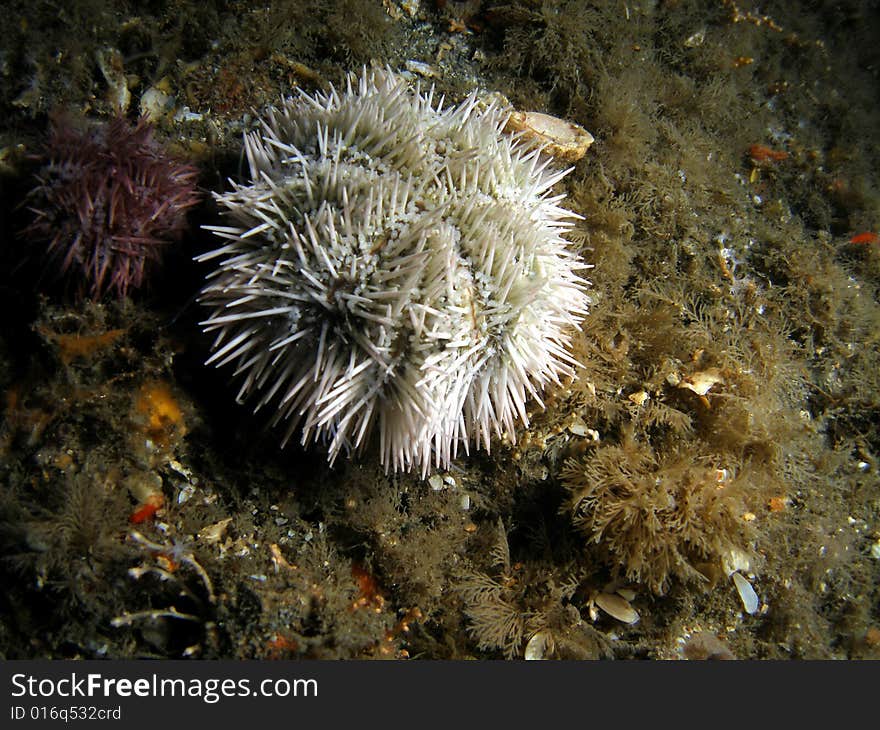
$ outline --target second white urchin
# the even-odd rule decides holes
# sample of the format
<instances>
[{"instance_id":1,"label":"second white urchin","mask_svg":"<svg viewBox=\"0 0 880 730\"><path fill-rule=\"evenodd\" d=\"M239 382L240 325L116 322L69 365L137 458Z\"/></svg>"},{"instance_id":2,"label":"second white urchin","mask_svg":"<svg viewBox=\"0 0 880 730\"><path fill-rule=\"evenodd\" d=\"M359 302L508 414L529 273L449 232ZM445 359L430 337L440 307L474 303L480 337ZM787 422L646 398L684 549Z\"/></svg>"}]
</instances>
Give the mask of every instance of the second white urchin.
<instances>
[{"instance_id":1,"label":"second white urchin","mask_svg":"<svg viewBox=\"0 0 880 730\"><path fill-rule=\"evenodd\" d=\"M244 136L251 180L215 197L225 210L226 225L209 227L224 243L198 259L219 261L200 297L212 311L202 326L216 334L209 363L232 364L241 383L238 397L275 409L273 423L286 423L285 441L301 426L302 442L325 441L330 461L375 439L383 465L398 470L444 467L472 442L488 450L493 436L513 439L517 423L527 425L527 400L539 400L543 388L573 374L576 363L569 353L569 333L587 314L586 282L578 275L585 267L562 236L575 217L550 190L567 172L553 169L549 158L501 132L510 110L491 106L480 110L475 94L447 110L388 70L367 70L342 91L305 95L269 110L259 130Z\"/></svg>"}]
</instances>

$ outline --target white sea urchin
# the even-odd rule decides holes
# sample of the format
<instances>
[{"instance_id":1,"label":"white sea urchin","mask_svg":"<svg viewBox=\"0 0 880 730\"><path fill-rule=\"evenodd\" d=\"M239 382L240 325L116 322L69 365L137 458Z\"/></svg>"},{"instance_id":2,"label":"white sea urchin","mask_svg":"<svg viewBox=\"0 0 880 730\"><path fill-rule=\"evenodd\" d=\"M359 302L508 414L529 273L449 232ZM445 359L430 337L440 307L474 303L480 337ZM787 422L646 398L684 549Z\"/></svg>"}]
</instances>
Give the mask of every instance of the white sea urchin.
<instances>
[{"instance_id":1,"label":"white sea urchin","mask_svg":"<svg viewBox=\"0 0 880 730\"><path fill-rule=\"evenodd\" d=\"M577 363L568 352L570 327L577 327L588 310L587 283L577 273L586 268L562 236L577 216L558 205L564 196L550 190L568 171L552 169L550 158L501 131L511 110L494 106L480 110L475 93L459 105L447 109L391 71L372 69L349 81L345 90L306 95L269 110L259 131L244 135L252 182L215 197L226 210L229 225L207 227L225 242L198 260L221 259L200 296L212 312L202 327L217 334L208 363L235 364L235 375L243 379L237 400L255 396L256 410L272 402L277 409L272 423L287 421L285 443L299 424L303 441L326 440L331 463L341 451L358 450L377 432L381 462L396 469L443 467L472 440L489 451L492 436L513 438L517 422L527 425L526 399L539 401L544 386L572 374Z\"/></svg>"}]
</instances>

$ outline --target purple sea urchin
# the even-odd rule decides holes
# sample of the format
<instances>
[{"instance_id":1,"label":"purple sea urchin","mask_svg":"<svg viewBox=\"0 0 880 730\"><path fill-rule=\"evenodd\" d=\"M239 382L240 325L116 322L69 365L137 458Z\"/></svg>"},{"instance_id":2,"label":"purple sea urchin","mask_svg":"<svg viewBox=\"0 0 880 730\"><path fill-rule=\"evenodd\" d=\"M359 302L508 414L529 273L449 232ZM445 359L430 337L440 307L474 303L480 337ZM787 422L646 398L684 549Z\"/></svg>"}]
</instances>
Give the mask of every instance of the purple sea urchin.
<instances>
[{"instance_id":1,"label":"purple sea urchin","mask_svg":"<svg viewBox=\"0 0 880 730\"><path fill-rule=\"evenodd\" d=\"M475 94L448 110L388 70L367 70L343 91L305 95L268 111L260 130L244 136L252 182L217 196L229 220L227 225L208 227L226 243L198 260L220 259L200 298L212 311L203 328L217 333L209 363L233 364L242 381L238 400L254 395L257 409L275 402L274 423L287 421L285 442L300 424L303 442L326 439L331 463L340 452L361 448L376 431L381 462L394 470L445 465L472 440L488 451L493 436L514 438L516 423L528 424L526 403L547 385L573 373L576 363L568 352L569 328L578 326L588 307L587 284L577 273L586 268L562 236L576 216L558 205L564 196L549 191L568 172L551 169L551 159L501 132L510 111L493 106L480 110Z\"/></svg>"},{"instance_id":2,"label":"purple sea urchin","mask_svg":"<svg viewBox=\"0 0 880 730\"><path fill-rule=\"evenodd\" d=\"M31 237L49 241L49 253L62 273L74 272L82 277L80 288L97 300L110 291L121 297L142 285L146 271L160 261L164 244L180 238L186 227L186 211L199 200L195 185L197 169L169 156L154 138L152 126L142 118L134 127L121 117L84 130L78 129L61 117L53 122L45 154L46 162L38 175L39 183L29 195L29 206L36 218L26 230Z\"/></svg>"}]
</instances>

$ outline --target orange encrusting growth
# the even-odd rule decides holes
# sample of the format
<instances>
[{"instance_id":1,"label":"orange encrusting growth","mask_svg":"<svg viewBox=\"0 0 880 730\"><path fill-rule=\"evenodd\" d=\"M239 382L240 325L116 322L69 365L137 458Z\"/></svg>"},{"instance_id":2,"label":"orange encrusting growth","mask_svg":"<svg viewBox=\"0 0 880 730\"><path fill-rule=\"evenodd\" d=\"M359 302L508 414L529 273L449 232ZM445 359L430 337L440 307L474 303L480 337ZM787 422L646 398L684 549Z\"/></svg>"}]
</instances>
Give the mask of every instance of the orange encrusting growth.
<instances>
[{"instance_id":1,"label":"orange encrusting growth","mask_svg":"<svg viewBox=\"0 0 880 730\"><path fill-rule=\"evenodd\" d=\"M275 633L266 644L266 658L275 660L289 657L299 651L299 646L295 639L289 638L281 634Z\"/></svg>"},{"instance_id":2,"label":"orange encrusting growth","mask_svg":"<svg viewBox=\"0 0 880 730\"><path fill-rule=\"evenodd\" d=\"M748 150L748 154L753 163L760 165L763 164L779 162L788 158L789 154L782 150L775 150L765 145L759 144L752 144Z\"/></svg>"},{"instance_id":3,"label":"orange encrusting growth","mask_svg":"<svg viewBox=\"0 0 880 730\"><path fill-rule=\"evenodd\" d=\"M880 236L873 232L863 232L858 234L853 235L848 241L852 244L857 244L868 245L880 242Z\"/></svg>"},{"instance_id":4,"label":"orange encrusting growth","mask_svg":"<svg viewBox=\"0 0 880 730\"><path fill-rule=\"evenodd\" d=\"M351 573L358 587L359 595L352 605L350 610L355 610L367 607L370 607L378 613L382 610L385 601L384 597L380 593L378 584L374 576L369 573L364 567L354 562L351 568Z\"/></svg>"},{"instance_id":5,"label":"orange encrusting growth","mask_svg":"<svg viewBox=\"0 0 880 730\"><path fill-rule=\"evenodd\" d=\"M64 365L68 365L75 360L89 358L99 351L112 345L121 335L125 334L126 329L113 329L100 334L92 335L58 334L43 330L42 334L54 342L58 349L59 357Z\"/></svg>"},{"instance_id":6,"label":"orange encrusting growth","mask_svg":"<svg viewBox=\"0 0 880 730\"><path fill-rule=\"evenodd\" d=\"M781 512L785 510L789 502L788 498L783 495L781 496L775 496L770 498L767 503L768 509L772 512Z\"/></svg>"},{"instance_id":7,"label":"orange encrusting growth","mask_svg":"<svg viewBox=\"0 0 880 730\"><path fill-rule=\"evenodd\" d=\"M134 410L138 421L143 423L143 429L148 437L157 445L168 445L172 438L183 435L186 431L183 412L167 383L159 381L153 381L142 386L136 397Z\"/></svg>"}]
</instances>

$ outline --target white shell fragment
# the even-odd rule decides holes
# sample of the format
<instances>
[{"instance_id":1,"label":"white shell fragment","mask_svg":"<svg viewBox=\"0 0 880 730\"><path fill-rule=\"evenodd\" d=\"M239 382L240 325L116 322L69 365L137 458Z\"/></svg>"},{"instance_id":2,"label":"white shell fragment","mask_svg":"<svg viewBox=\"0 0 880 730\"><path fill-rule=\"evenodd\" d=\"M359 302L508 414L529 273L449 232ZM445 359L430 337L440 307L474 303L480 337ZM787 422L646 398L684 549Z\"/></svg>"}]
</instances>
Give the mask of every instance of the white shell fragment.
<instances>
[{"instance_id":1,"label":"white shell fragment","mask_svg":"<svg viewBox=\"0 0 880 730\"><path fill-rule=\"evenodd\" d=\"M180 488L177 498L178 505L183 504L193 497L196 491L195 487L191 484L186 484Z\"/></svg>"},{"instance_id":2,"label":"white shell fragment","mask_svg":"<svg viewBox=\"0 0 880 730\"><path fill-rule=\"evenodd\" d=\"M122 55L118 49L108 47L100 50L96 53L96 60L107 84L107 99L120 114L125 112L130 104L131 94L128 88L128 82L124 72Z\"/></svg>"},{"instance_id":3,"label":"white shell fragment","mask_svg":"<svg viewBox=\"0 0 880 730\"><path fill-rule=\"evenodd\" d=\"M444 484L443 479L441 475L437 474L432 474L428 479L429 485L434 492L443 490Z\"/></svg>"},{"instance_id":4,"label":"white shell fragment","mask_svg":"<svg viewBox=\"0 0 880 730\"><path fill-rule=\"evenodd\" d=\"M142 94L139 105L140 114L155 122L171 114L175 111L175 98L154 85Z\"/></svg>"},{"instance_id":5,"label":"white shell fragment","mask_svg":"<svg viewBox=\"0 0 880 730\"><path fill-rule=\"evenodd\" d=\"M199 531L198 535L201 540L210 543L215 543L221 540L227 528L232 521L231 516L211 525L205 527Z\"/></svg>"},{"instance_id":6,"label":"white shell fragment","mask_svg":"<svg viewBox=\"0 0 880 730\"><path fill-rule=\"evenodd\" d=\"M407 60L405 64L406 69L412 73L417 74L426 78L438 78L440 75L436 68L426 63L413 60Z\"/></svg>"},{"instance_id":7,"label":"white shell fragment","mask_svg":"<svg viewBox=\"0 0 880 730\"><path fill-rule=\"evenodd\" d=\"M582 158L594 141L594 137L588 131L576 124L540 112L523 112L513 111L504 130L508 132L521 132L523 140L542 147L547 154L568 162L574 162Z\"/></svg>"},{"instance_id":8,"label":"white shell fragment","mask_svg":"<svg viewBox=\"0 0 880 730\"><path fill-rule=\"evenodd\" d=\"M759 605L759 599L754 589L748 580L741 573L735 572L732 575L733 581L738 592L746 613L753 614L757 612Z\"/></svg>"},{"instance_id":9,"label":"white shell fragment","mask_svg":"<svg viewBox=\"0 0 880 730\"><path fill-rule=\"evenodd\" d=\"M710 368L684 377L678 384L679 388L689 389L699 396L704 396L715 384L723 382L723 378L720 372L717 368Z\"/></svg>"},{"instance_id":10,"label":"white shell fragment","mask_svg":"<svg viewBox=\"0 0 880 730\"><path fill-rule=\"evenodd\" d=\"M639 619L639 614L630 604L626 599L618 595L606 593L599 593L594 598L595 604L603 611L614 618L626 624L635 624Z\"/></svg>"},{"instance_id":11,"label":"white shell fragment","mask_svg":"<svg viewBox=\"0 0 880 730\"><path fill-rule=\"evenodd\" d=\"M568 426L568 431L577 436L588 438L593 441L600 441L600 433L594 429L587 426L582 420L579 419Z\"/></svg>"},{"instance_id":12,"label":"white shell fragment","mask_svg":"<svg viewBox=\"0 0 880 730\"><path fill-rule=\"evenodd\" d=\"M524 660L542 660L552 653L555 646L551 632L547 629L542 629L533 634L527 643L524 652Z\"/></svg>"},{"instance_id":13,"label":"white shell fragment","mask_svg":"<svg viewBox=\"0 0 880 730\"><path fill-rule=\"evenodd\" d=\"M578 436L587 436L589 432L588 427L583 421L579 420L568 426L568 430L572 433Z\"/></svg>"},{"instance_id":14,"label":"white shell fragment","mask_svg":"<svg viewBox=\"0 0 880 730\"><path fill-rule=\"evenodd\" d=\"M736 571L747 572L751 571L751 562L749 556L741 550L733 547L722 559L722 568L728 577Z\"/></svg>"}]
</instances>

